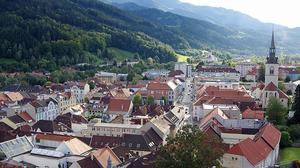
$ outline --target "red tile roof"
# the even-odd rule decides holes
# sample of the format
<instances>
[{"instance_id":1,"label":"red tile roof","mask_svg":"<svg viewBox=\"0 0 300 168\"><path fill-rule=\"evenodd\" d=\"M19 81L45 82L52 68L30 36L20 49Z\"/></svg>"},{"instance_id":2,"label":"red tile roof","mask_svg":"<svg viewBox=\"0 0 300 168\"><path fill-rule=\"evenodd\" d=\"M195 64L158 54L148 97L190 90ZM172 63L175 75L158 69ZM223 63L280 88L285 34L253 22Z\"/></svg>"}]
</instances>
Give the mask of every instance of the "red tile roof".
<instances>
[{"instance_id":1,"label":"red tile roof","mask_svg":"<svg viewBox=\"0 0 300 168\"><path fill-rule=\"evenodd\" d=\"M258 164L260 162L265 159L263 155L259 152L258 151L262 150L258 148L258 144L257 146L256 143L249 138L248 138L244 140L237 144L235 144L232 148L231 147L227 153L237 155L243 156L254 166Z\"/></svg>"},{"instance_id":2,"label":"red tile roof","mask_svg":"<svg viewBox=\"0 0 300 168\"><path fill-rule=\"evenodd\" d=\"M276 128L270 123L266 124L262 129L260 129L259 133L258 133L256 138L260 137L264 139L274 150L276 146L277 146L280 141L281 135L280 131Z\"/></svg>"},{"instance_id":3,"label":"red tile roof","mask_svg":"<svg viewBox=\"0 0 300 168\"><path fill-rule=\"evenodd\" d=\"M272 82L270 82L265 88L266 91L277 91L278 89L276 85Z\"/></svg>"},{"instance_id":4,"label":"red tile roof","mask_svg":"<svg viewBox=\"0 0 300 168\"><path fill-rule=\"evenodd\" d=\"M148 90L172 90L167 83L163 82L149 82L148 86L147 87Z\"/></svg>"},{"instance_id":5,"label":"red tile roof","mask_svg":"<svg viewBox=\"0 0 300 168\"><path fill-rule=\"evenodd\" d=\"M23 112L21 112L17 115L19 116L24 120L27 122L34 122L34 119L25 111Z\"/></svg>"},{"instance_id":6,"label":"red tile roof","mask_svg":"<svg viewBox=\"0 0 300 168\"><path fill-rule=\"evenodd\" d=\"M263 120L264 118L264 112L262 111L255 111L249 108L247 108L242 114L242 118L245 119L258 119Z\"/></svg>"},{"instance_id":7,"label":"red tile roof","mask_svg":"<svg viewBox=\"0 0 300 168\"><path fill-rule=\"evenodd\" d=\"M52 134L37 134L36 137L36 139L43 140L58 141L67 141L73 138L74 137L62 135Z\"/></svg>"},{"instance_id":8,"label":"red tile roof","mask_svg":"<svg viewBox=\"0 0 300 168\"><path fill-rule=\"evenodd\" d=\"M252 140L249 138L246 139L237 144L236 144L231 148L229 149L227 153L237 155L244 156L253 166L257 165L261 161L266 159L271 151L275 149L278 144L279 146L281 135L280 131L275 128L272 124L268 123L269 124L264 125L257 134L254 140Z\"/></svg>"},{"instance_id":9,"label":"red tile roof","mask_svg":"<svg viewBox=\"0 0 300 168\"><path fill-rule=\"evenodd\" d=\"M283 91L279 90L278 89L279 94L279 98L281 98L288 99L287 93L286 95Z\"/></svg>"},{"instance_id":10,"label":"red tile roof","mask_svg":"<svg viewBox=\"0 0 300 168\"><path fill-rule=\"evenodd\" d=\"M108 106L108 112L128 112L130 108L131 102L131 100L123 99L116 99L112 98L111 100L110 98L110 102Z\"/></svg>"}]
</instances>

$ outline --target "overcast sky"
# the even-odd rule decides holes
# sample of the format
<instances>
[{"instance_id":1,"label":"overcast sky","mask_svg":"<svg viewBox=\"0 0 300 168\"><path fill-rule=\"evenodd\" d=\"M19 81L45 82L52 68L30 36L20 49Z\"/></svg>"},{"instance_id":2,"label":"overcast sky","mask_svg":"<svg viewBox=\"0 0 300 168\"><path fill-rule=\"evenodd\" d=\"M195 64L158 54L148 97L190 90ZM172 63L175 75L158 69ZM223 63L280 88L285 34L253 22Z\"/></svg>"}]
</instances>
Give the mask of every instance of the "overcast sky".
<instances>
[{"instance_id":1,"label":"overcast sky","mask_svg":"<svg viewBox=\"0 0 300 168\"><path fill-rule=\"evenodd\" d=\"M260 21L274 23L284 25L292 28L296 27L300 27L300 0L181 0L181 1L195 4L200 5L204 5L218 7L223 7L228 9L232 9L249 15L260 20Z\"/></svg>"}]
</instances>

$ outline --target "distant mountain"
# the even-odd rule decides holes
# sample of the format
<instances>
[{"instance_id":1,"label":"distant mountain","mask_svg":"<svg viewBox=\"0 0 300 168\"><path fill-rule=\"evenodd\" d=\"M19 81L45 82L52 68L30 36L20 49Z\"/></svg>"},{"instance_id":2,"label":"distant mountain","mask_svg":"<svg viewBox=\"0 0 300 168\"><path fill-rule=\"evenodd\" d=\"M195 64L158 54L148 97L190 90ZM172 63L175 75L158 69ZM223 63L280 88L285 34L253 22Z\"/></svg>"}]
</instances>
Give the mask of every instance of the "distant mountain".
<instances>
[{"instance_id":1,"label":"distant mountain","mask_svg":"<svg viewBox=\"0 0 300 168\"><path fill-rule=\"evenodd\" d=\"M252 37L250 40L248 38L244 38L240 41L248 40L248 46L252 51L253 53L266 54L268 49L267 48L269 44L270 36L273 24L269 23L263 23L256 19L247 15L233 10L229 10L224 8L220 8L204 6L198 6L187 3L183 3L178 0L112 0L107 0L107 2L115 5L122 8L124 10L132 10L132 3L142 7L153 8L187 17L209 22L223 27L228 29L232 31L238 31L237 37ZM297 29L290 29L286 27L278 25L274 25L275 29L276 36L276 40L279 53L291 54L300 53L300 48L298 47L300 44L300 30L296 28ZM262 47L256 48L253 44L254 43ZM125 6L120 6L120 4L128 4Z\"/></svg>"}]
</instances>

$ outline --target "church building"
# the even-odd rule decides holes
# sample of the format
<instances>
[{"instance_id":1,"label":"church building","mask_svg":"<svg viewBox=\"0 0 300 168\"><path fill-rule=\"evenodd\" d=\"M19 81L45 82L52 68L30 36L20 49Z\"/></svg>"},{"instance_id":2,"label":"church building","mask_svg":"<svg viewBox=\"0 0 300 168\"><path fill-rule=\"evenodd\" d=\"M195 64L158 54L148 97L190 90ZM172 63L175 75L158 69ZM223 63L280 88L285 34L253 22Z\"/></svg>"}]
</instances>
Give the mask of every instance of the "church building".
<instances>
[{"instance_id":1,"label":"church building","mask_svg":"<svg viewBox=\"0 0 300 168\"><path fill-rule=\"evenodd\" d=\"M269 50L269 56L267 57L267 61L265 65L265 83L260 83L252 90L253 94L252 94L258 101L259 99L259 103L262 107L263 108L267 108L268 102L270 97L276 97L286 108L288 105L288 96L282 91L278 88L278 80L279 70L278 57L276 57L276 51L274 35L274 31L273 30L272 35L271 46Z\"/></svg>"}]
</instances>

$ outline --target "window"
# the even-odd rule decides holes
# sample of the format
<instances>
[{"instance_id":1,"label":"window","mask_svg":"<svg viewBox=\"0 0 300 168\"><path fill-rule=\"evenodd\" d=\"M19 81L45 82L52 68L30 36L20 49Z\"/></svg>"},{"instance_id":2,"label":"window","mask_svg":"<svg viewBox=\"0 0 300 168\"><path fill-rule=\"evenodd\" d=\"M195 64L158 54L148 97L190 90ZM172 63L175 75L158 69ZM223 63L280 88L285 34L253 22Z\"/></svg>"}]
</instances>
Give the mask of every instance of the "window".
<instances>
[{"instance_id":1,"label":"window","mask_svg":"<svg viewBox=\"0 0 300 168\"><path fill-rule=\"evenodd\" d=\"M137 144L137 148L140 148L140 144Z\"/></svg>"},{"instance_id":2,"label":"window","mask_svg":"<svg viewBox=\"0 0 300 168\"><path fill-rule=\"evenodd\" d=\"M270 75L273 75L274 73L274 67L272 65L270 68Z\"/></svg>"},{"instance_id":3,"label":"window","mask_svg":"<svg viewBox=\"0 0 300 168\"><path fill-rule=\"evenodd\" d=\"M132 147L132 143L129 143L128 147L131 148Z\"/></svg>"}]
</instances>

